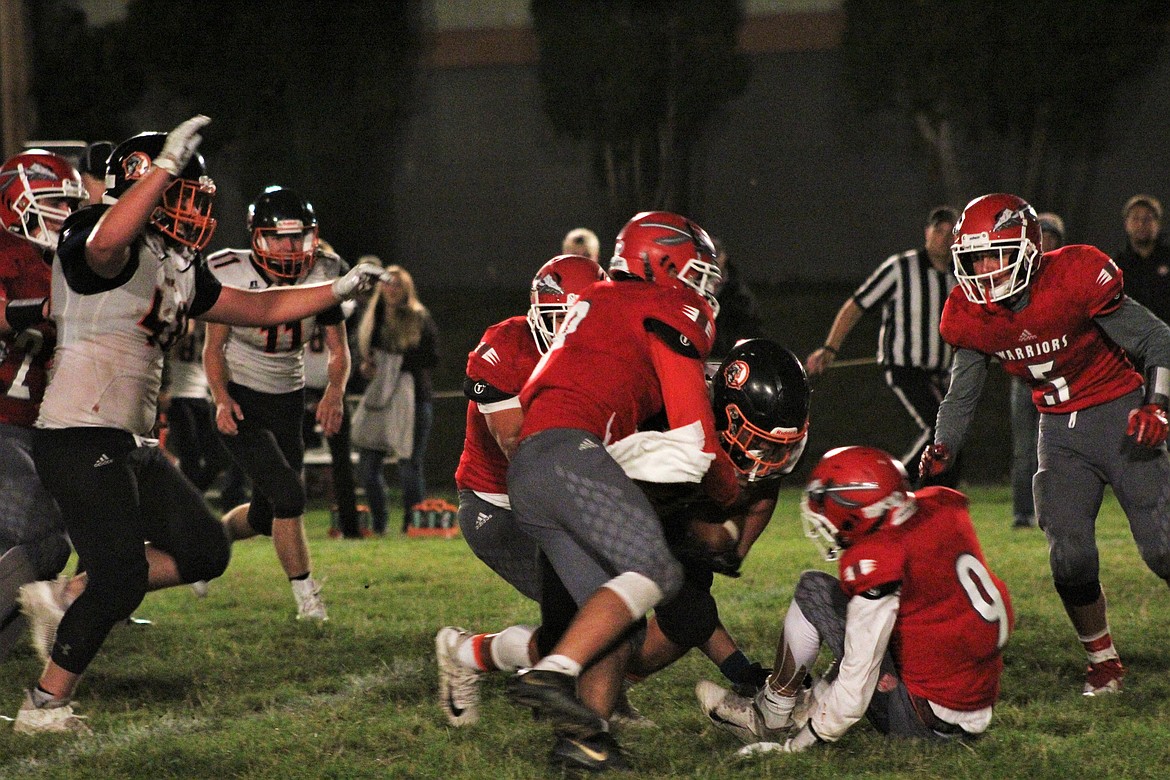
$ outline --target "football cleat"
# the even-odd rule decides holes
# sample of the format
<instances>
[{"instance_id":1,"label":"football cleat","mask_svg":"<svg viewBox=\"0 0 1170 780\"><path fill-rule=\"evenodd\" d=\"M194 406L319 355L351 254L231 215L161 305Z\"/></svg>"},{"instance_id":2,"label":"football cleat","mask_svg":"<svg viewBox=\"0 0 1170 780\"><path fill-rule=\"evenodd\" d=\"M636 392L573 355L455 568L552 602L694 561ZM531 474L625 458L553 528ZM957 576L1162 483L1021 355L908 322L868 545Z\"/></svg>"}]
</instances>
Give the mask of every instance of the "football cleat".
<instances>
[{"instance_id":1,"label":"football cleat","mask_svg":"<svg viewBox=\"0 0 1170 780\"><path fill-rule=\"evenodd\" d=\"M54 645L58 627L65 613L64 594L67 578L61 576L57 580L32 582L21 586L18 599L20 603L22 612L29 621L30 638L38 657L44 663L48 663Z\"/></svg>"},{"instance_id":2,"label":"football cleat","mask_svg":"<svg viewBox=\"0 0 1170 780\"><path fill-rule=\"evenodd\" d=\"M479 720L479 688L482 672L466 668L457 658L457 649L461 641L472 636L471 632L455 627L448 626L440 629L435 638L436 655L439 685L439 702L450 724L457 727L474 725Z\"/></svg>"},{"instance_id":3,"label":"football cleat","mask_svg":"<svg viewBox=\"0 0 1170 780\"><path fill-rule=\"evenodd\" d=\"M566 735L558 735L556 743L550 755L550 761L555 765L571 769L599 772L612 770L625 771L631 768L625 759L622 750L613 736L608 732L602 731L587 737L577 737Z\"/></svg>"},{"instance_id":4,"label":"football cleat","mask_svg":"<svg viewBox=\"0 0 1170 780\"><path fill-rule=\"evenodd\" d=\"M13 729L15 733L28 734L53 733L72 733L84 735L93 734L92 730L84 721L84 716L75 715L71 704L66 701L49 703L41 707L35 705L30 691L26 691L25 699L20 708L14 721Z\"/></svg>"},{"instance_id":5,"label":"football cleat","mask_svg":"<svg viewBox=\"0 0 1170 780\"><path fill-rule=\"evenodd\" d=\"M292 589L297 606L297 620L311 620L321 622L329 620L321 594L321 585L311 577L301 580L291 580Z\"/></svg>"},{"instance_id":6,"label":"football cleat","mask_svg":"<svg viewBox=\"0 0 1170 780\"><path fill-rule=\"evenodd\" d=\"M201 599L206 598L209 592L209 582L206 579L188 583L191 590L196 597Z\"/></svg>"},{"instance_id":7,"label":"football cleat","mask_svg":"<svg viewBox=\"0 0 1170 780\"><path fill-rule=\"evenodd\" d=\"M557 726L560 733L566 736L586 738L606 730L607 723L578 699L576 695L577 678L565 673L539 669L527 669L519 672L507 681L506 690L508 697L514 704L531 707L535 717L549 719Z\"/></svg>"},{"instance_id":8,"label":"football cleat","mask_svg":"<svg viewBox=\"0 0 1170 780\"><path fill-rule=\"evenodd\" d=\"M1122 690L1125 671L1123 666L1119 659L1113 658L1097 663L1089 664L1083 689L1083 695L1091 697L1106 694L1118 693Z\"/></svg>"},{"instance_id":9,"label":"football cleat","mask_svg":"<svg viewBox=\"0 0 1170 780\"><path fill-rule=\"evenodd\" d=\"M733 735L745 744L766 741L772 741L787 733L791 724L791 718L785 728L771 729L767 727L764 716L756 706L755 700L740 696L709 681L703 680L696 684L695 692L703 712L716 727Z\"/></svg>"}]
</instances>

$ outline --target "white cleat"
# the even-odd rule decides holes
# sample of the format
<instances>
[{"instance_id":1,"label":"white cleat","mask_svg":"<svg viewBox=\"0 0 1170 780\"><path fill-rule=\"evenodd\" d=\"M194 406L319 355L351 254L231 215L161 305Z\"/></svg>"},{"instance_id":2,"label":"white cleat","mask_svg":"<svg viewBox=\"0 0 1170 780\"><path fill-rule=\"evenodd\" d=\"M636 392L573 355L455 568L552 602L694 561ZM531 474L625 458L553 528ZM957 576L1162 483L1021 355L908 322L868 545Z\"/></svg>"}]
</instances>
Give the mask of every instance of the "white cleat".
<instances>
[{"instance_id":1,"label":"white cleat","mask_svg":"<svg viewBox=\"0 0 1170 780\"><path fill-rule=\"evenodd\" d=\"M59 733L73 733L83 735L93 734L92 730L84 721L84 716L75 715L70 702L56 702L37 708L33 702L31 692L26 691L25 699L15 718L13 728L16 733L24 734Z\"/></svg>"},{"instance_id":2,"label":"white cleat","mask_svg":"<svg viewBox=\"0 0 1170 780\"><path fill-rule=\"evenodd\" d=\"M201 599L206 598L209 592L209 584L207 580L199 580L189 584L190 589L196 597Z\"/></svg>"},{"instance_id":3,"label":"white cleat","mask_svg":"<svg viewBox=\"0 0 1170 780\"><path fill-rule=\"evenodd\" d=\"M40 660L45 663L49 661L59 625L66 610L64 603L64 591L68 580L63 577L54 580L45 580L28 583L20 587L18 599L22 612L29 621L30 639Z\"/></svg>"},{"instance_id":4,"label":"white cleat","mask_svg":"<svg viewBox=\"0 0 1170 780\"><path fill-rule=\"evenodd\" d=\"M326 609L321 594L321 585L311 577L304 580L295 580L291 582L292 590L297 606L297 620L309 620L323 622L328 620Z\"/></svg>"},{"instance_id":5,"label":"white cleat","mask_svg":"<svg viewBox=\"0 0 1170 780\"><path fill-rule=\"evenodd\" d=\"M464 639L470 637L472 633L461 628L448 626L439 630L435 638L436 655L439 685L439 702L449 723L453 726L460 727L473 725L479 718L479 690L481 671L466 668L457 657L458 644Z\"/></svg>"},{"instance_id":6,"label":"white cleat","mask_svg":"<svg viewBox=\"0 0 1170 780\"><path fill-rule=\"evenodd\" d=\"M696 684L695 692L703 712L715 726L733 735L745 744L770 741L787 734L789 728L771 729L767 727L763 715L758 709L754 700L740 696L710 681L702 680Z\"/></svg>"}]
</instances>

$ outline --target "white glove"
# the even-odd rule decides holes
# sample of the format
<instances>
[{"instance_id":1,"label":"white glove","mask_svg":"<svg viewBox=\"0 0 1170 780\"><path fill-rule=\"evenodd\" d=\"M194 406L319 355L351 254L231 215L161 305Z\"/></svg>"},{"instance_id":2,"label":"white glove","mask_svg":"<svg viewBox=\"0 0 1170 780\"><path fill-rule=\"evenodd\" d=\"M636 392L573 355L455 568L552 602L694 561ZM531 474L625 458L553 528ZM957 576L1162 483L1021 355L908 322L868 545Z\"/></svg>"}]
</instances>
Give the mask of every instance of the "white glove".
<instances>
[{"instance_id":1,"label":"white glove","mask_svg":"<svg viewBox=\"0 0 1170 780\"><path fill-rule=\"evenodd\" d=\"M166 171L172 176L177 176L185 167L195 153L202 139L198 132L212 120L208 116L202 115L197 115L179 125L168 134L163 147L160 153L152 163L156 166Z\"/></svg>"},{"instance_id":2,"label":"white glove","mask_svg":"<svg viewBox=\"0 0 1170 780\"><path fill-rule=\"evenodd\" d=\"M380 266L372 263L359 263L343 276L339 277L332 282L332 293L341 300L347 300L359 294L370 291L378 281L389 281L393 277Z\"/></svg>"}]
</instances>

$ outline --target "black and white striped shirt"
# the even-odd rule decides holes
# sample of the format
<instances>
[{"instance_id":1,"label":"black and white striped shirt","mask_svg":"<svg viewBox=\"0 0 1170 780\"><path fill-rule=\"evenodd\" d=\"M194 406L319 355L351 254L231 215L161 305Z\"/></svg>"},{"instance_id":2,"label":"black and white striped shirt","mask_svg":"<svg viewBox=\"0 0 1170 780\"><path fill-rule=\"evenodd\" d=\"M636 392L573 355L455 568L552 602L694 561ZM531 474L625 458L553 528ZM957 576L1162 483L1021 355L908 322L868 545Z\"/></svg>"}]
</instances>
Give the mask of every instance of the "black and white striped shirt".
<instances>
[{"instance_id":1,"label":"black and white striped shirt","mask_svg":"<svg viewBox=\"0 0 1170 780\"><path fill-rule=\"evenodd\" d=\"M921 368L930 371L947 371L952 359L951 349L940 336L939 325L944 302L956 281L951 271L941 272L932 267L925 248L895 254L883 262L853 294L853 300L865 311L879 304L883 305L877 357L879 365Z\"/></svg>"}]
</instances>

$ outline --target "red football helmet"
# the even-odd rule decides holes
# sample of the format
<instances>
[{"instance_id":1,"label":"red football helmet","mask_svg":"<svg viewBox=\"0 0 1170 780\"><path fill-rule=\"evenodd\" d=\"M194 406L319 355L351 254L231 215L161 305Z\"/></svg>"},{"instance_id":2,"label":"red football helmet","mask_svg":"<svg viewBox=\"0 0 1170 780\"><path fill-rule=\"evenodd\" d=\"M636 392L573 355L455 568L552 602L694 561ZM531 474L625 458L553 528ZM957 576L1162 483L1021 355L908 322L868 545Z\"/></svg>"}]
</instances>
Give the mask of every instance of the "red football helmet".
<instances>
[{"instance_id":1,"label":"red football helmet","mask_svg":"<svg viewBox=\"0 0 1170 780\"><path fill-rule=\"evenodd\" d=\"M1011 194L989 194L973 200L966 206L954 231L952 247L955 275L967 298L973 303L984 304L1012 297L1026 288L1039 259L1042 233L1037 213L1025 200ZM976 260L995 260L995 268L976 272Z\"/></svg>"},{"instance_id":2,"label":"red football helmet","mask_svg":"<svg viewBox=\"0 0 1170 780\"><path fill-rule=\"evenodd\" d=\"M79 173L65 158L41 149L32 149L8 159L0 168L0 223L7 230L45 249L55 250L61 224L87 196Z\"/></svg>"},{"instance_id":3,"label":"red football helmet","mask_svg":"<svg viewBox=\"0 0 1170 780\"><path fill-rule=\"evenodd\" d=\"M535 341L541 353L547 352L559 326L569 308L589 285L607 278L605 271L592 259L580 255L564 254L554 257L541 266L533 279L530 290L530 305L527 315L527 320Z\"/></svg>"},{"instance_id":4,"label":"red football helmet","mask_svg":"<svg viewBox=\"0 0 1170 780\"><path fill-rule=\"evenodd\" d=\"M829 450L811 472L802 503L802 512L805 534L822 552L827 560L836 560L842 550L864 535L878 531L888 522L891 526L900 525L914 513L916 506L904 466L882 450L869 447L851 446Z\"/></svg>"},{"instance_id":5,"label":"red football helmet","mask_svg":"<svg viewBox=\"0 0 1170 780\"><path fill-rule=\"evenodd\" d=\"M716 262L716 252L712 240L705 230L685 217L669 212L655 211L639 213L626 224L617 236L614 256L609 263L610 274L625 273L665 286L676 287L684 285L698 292L710 305L714 314L719 313L716 295L721 279L721 273Z\"/></svg>"}]
</instances>

